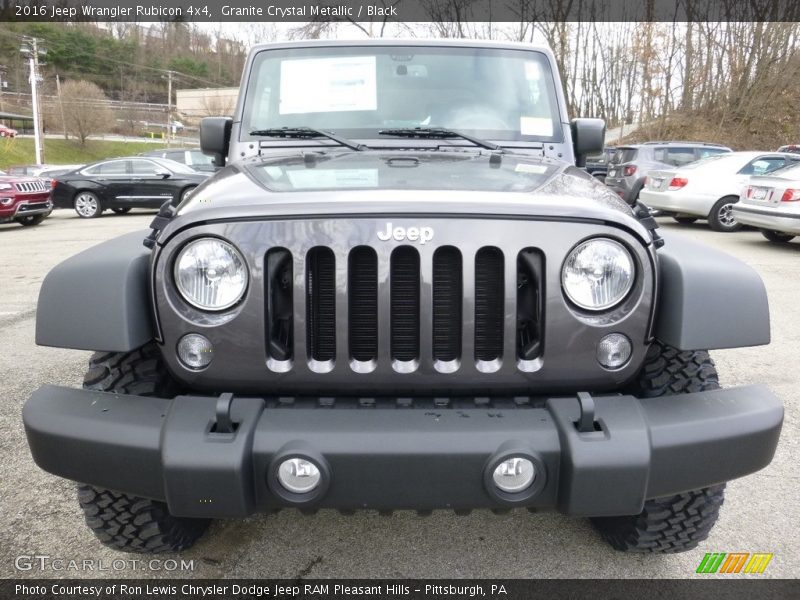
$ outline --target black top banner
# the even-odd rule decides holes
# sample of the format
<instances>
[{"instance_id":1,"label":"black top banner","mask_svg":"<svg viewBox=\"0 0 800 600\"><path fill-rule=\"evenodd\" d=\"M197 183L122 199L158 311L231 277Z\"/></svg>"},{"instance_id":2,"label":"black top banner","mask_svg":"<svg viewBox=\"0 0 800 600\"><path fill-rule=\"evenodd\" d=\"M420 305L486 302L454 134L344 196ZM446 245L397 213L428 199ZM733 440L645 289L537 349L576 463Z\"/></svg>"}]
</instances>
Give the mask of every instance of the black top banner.
<instances>
[{"instance_id":1,"label":"black top banner","mask_svg":"<svg viewBox=\"0 0 800 600\"><path fill-rule=\"evenodd\" d=\"M436 22L443 21L480 22L587 21L608 22L632 21L669 22L744 21L777 22L795 22L800 20L800 3L796 0L376 0L368 1L350 0L101 0L0 0L0 21L76 21L141 22L174 21L199 22L293 22L326 21Z\"/></svg>"}]
</instances>

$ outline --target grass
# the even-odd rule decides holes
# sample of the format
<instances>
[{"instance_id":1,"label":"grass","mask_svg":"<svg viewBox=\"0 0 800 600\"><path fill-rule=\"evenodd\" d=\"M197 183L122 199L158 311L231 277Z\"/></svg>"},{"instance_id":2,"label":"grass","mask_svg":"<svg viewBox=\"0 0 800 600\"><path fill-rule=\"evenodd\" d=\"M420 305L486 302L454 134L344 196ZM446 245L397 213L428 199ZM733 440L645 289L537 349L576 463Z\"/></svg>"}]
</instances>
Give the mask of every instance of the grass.
<instances>
[{"instance_id":1,"label":"grass","mask_svg":"<svg viewBox=\"0 0 800 600\"><path fill-rule=\"evenodd\" d=\"M141 142L130 142L114 140L87 140L83 147L77 140L70 140L47 138L44 142L44 164L85 164L106 158L138 154L145 151L163 148L164 144ZM12 140L6 140L0 139L0 170L12 166L34 164L35 160L34 140L30 138L17 138Z\"/></svg>"}]
</instances>

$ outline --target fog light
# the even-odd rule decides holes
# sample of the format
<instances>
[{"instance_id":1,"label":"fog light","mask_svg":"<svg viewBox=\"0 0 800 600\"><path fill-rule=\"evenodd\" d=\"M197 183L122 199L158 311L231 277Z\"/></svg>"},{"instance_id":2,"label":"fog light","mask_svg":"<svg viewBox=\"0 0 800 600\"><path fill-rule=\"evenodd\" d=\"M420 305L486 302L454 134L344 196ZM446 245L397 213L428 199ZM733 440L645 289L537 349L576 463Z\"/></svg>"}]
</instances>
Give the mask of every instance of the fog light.
<instances>
[{"instance_id":1,"label":"fog light","mask_svg":"<svg viewBox=\"0 0 800 600\"><path fill-rule=\"evenodd\" d=\"M278 479L281 485L287 490L294 493L301 494L309 492L318 486L321 480L321 474L319 469L313 462L300 458L292 458L284 461L280 464L278 471Z\"/></svg>"},{"instance_id":2,"label":"fog light","mask_svg":"<svg viewBox=\"0 0 800 600\"><path fill-rule=\"evenodd\" d=\"M207 338L199 334L188 334L181 338L178 344L178 355L181 362L187 367L193 369L198 369L206 367L212 360L214 355L213 346Z\"/></svg>"},{"instance_id":3,"label":"fog light","mask_svg":"<svg viewBox=\"0 0 800 600\"><path fill-rule=\"evenodd\" d=\"M625 335L617 333L611 333L602 338L597 348L597 361L604 367L608 369L616 369L625 365L628 361L632 352L631 342Z\"/></svg>"},{"instance_id":4,"label":"fog light","mask_svg":"<svg viewBox=\"0 0 800 600\"><path fill-rule=\"evenodd\" d=\"M520 492L528 488L533 482L536 475L534 465L530 460L518 457L514 457L505 460L498 464L493 473L493 480L496 486L501 490L508 493Z\"/></svg>"}]
</instances>

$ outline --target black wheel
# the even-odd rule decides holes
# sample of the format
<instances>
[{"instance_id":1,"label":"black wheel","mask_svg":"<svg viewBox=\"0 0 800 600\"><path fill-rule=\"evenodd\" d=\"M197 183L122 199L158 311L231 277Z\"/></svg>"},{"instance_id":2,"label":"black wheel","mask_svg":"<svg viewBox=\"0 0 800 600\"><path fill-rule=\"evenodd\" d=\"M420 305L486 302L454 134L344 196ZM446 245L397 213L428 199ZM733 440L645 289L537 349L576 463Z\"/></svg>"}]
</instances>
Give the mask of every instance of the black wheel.
<instances>
[{"instance_id":1,"label":"black wheel","mask_svg":"<svg viewBox=\"0 0 800 600\"><path fill-rule=\"evenodd\" d=\"M95 218L100 216L103 211L102 205L99 199L94 193L86 191L81 191L75 196L74 203L74 207L77 214L83 218Z\"/></svg>"},{"instance_id":2,"label":"black wheel","mask_svg":"<svg viewBox=\"0 0 800 600\"><path fill-rule=\"evenodd\" d=\"M131 208L127 207L123 208L112 208L112 211L117 214L122 215L129 213L131 210Z\"/></svg>"},{"instance_id":3,"label":"black wheel","mask_svg":"<svg viewBox=\"0 0 800 600\"><path fill-rule=\"evenodd\" d=\"M794 239L795 235L787 234L782 232L771 230L763 230L762 228L761 233L768 241L775 243L787 243Z\"/></svg>"},{"instance_id":4,"label":"black wheel","mask_svg":"<svg viewBox=\"0 0 800 600\"><path fill-rule=\"evenodd\" d=\"M708 223L712 230L720 232L732 232L741 228L741 224L736 221L732 211L734 204L738 202L738 196L727 196L717 201L712 208L708 216Z\"/></svg>"},{"instance_id":5,"label":"black wheel","mask_svg":"<svg viewBox=\"0 0 800 600\"><path fill-rule=\"evenodd\" d=\"M170 514L165 503L87 485L78 485L78 499L87 524L102 544L118 550L139 553L175 552L188 548L204 533L210 521L206 519L176 517ZM157 346L151 343L129 353L95 353L91 358L83 385L85 389L145 396L173 397L182 391L166 370Z\"/></svg>"},{"instance_id":6,"label":"black wheel","mask_svg":"<svg viewBox=\"0 0 800 600\"><path fill-rule=\"evenodd\" d=\"M681 216L673 216L673 219L680 224L691 224L697 221L699 217Z\"/></svg>"},{"instance_id":7,"label":"black wheel","mask_svg":"<svg viewBox=\"0 0 800 600\"><path fill-rule=\"evenodd\" d=\"M39 224L45 219L47 215L41 214L36 215L30 215L18 218L17 221L20 224L24 226L34 226Z\"/></svg>"},{"instance_id":8,"label":"black wheel","mask_svg":"<svg viewBox=\"0 0 800 600\"><path fill-rule=\"evenodd\" d=\"M197 186L193 186L185 189L181 192L180 198L180 202L183 202L188 196L196 187Z\"/></svg>"},{"instance_id":9,"label":"black wheel","mask_svg":"<svg viewBox=\"0 0 800 600\"><path fill-rule=\"evenodd\" d=\"M665 497L646 500L642 513L637 515L613 517L598 517L590 519L603 538L615 549L623 551L659 553L675 553L692 549L705 539L716 522L724 499L724 483L705 488ZM643 369L628 392L639 397L656 397L674 394L719 389L719 381L714 363L707 351L680 351L672 347L656 342L649 348Z\"/></svg>"}]
</instances>

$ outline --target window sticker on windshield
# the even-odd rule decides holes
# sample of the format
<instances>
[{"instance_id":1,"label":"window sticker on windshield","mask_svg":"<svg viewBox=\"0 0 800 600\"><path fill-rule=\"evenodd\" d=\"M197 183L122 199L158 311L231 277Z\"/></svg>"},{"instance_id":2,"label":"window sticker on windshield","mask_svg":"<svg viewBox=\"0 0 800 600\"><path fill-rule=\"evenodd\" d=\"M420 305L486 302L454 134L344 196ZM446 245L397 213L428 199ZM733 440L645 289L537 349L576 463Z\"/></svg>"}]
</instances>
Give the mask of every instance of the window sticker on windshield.
<instances>
[{"instance_id":1,"label":"window sticker on windshield","mask_svg":"<svg viewBox=\"0 0 800 600\"><path fill-rule=\"evenodd\" d=\"M309 170L287 171L287 175L294 189L334 189L378 187L378 169L313 169Z\"/></svg>"},{"instance_id":2,"label":"window sticker on windshield","mask_svg":"<svg viewBox=\"0 0 800 600\"><path fill-rule=\"evenodd\" d=\"M521 134L526 135L549 137L553 136L553 124L551 119L547 118L522 116L520 119L520 130Z\"/></svg>"},{"instance_id":3,"label":"window sticker on windshield","mask_svg":"<svg viewBox=\"0 0 800 600\"><path fill-rule=\"evenodd\" d=\"M280 114L295 114L350 111L373 111L377 109L376 60L374 56L365 57L341 57L318 59L306 59L286 60L281 63Z\"/></svg>"},{"instance_id":4,"label":"window sticker on windshield","mask_svg":"<svg viewBox=\"0 0 800 600\"><path fill-rule=\"evenodd\" d=\"M540 68L538 62L530 61L525 61L525 76L527 80L540 80Z\"/></svg>"},{"instance_id":5,"label":"window sticker on windshield","mask_svg":"<svg viewBox=\"0 0 800 600\"><path fill-rule=\"evenodd\" d=\"M543 165L539 165L522 163L518 163L515 168L515 172L523 173L538 174L543 174L547 171L547 167Z\"/></svg>"}]
</instances>

